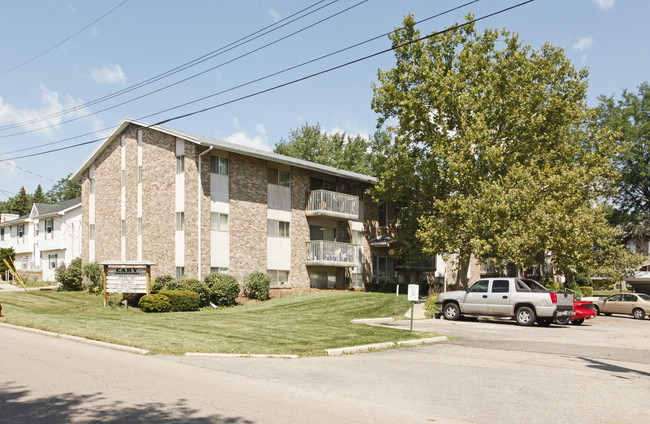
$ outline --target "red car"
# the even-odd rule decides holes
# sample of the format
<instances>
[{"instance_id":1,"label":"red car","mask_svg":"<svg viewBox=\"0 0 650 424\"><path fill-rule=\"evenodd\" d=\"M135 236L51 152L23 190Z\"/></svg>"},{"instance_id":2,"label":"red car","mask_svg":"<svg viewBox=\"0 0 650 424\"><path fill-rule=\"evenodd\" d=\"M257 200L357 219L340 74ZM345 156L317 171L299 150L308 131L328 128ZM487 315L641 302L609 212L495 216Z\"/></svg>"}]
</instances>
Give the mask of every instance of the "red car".
<instances>
[{"instance_id":1,"label":"red car","mask_svg":"<svg viewBox=\"0 0 650 424\"><path fill-rule=\"evenodd\" d=\"M576 315L571 317L564 316L556 318L555 321L556 324L564 325L569 323L570 320L573 325L580 325L587 319L592 319L596 317L596 311L593 302L590 301L574 300L574 305L573 309L576 313Z\"/></svg>"}]
</instances>

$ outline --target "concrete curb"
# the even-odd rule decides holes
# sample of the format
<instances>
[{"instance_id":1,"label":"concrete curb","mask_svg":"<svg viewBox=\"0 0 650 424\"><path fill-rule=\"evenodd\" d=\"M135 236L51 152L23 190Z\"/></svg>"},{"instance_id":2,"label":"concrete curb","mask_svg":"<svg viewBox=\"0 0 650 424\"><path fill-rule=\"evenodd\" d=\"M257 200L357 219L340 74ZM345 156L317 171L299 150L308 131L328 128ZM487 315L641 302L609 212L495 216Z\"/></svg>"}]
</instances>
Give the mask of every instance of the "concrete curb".
<instances>
[{"instance_id":1,"label":"concrete curb","mask_svg":"<svg viewBox=\"0 0 650 424\"><path fill-rule=\"evenodd\" d=\"M4 323L0 323L0 327L4 327L38 334L51 337L55 337L78 342L89 344L121 351L143 355L147 355L150 353L148 350L127 346L109 343L66 334L62 334L36 329L27 327L23 327Z\"/></svg>"},{"instance_id":2,"label":"concrete curb","mask_svg":"<svg viewBox=\"0 0 650 424\"><path fill-rule=\"evenodd\" d=\"M300 357L297 355L288 355L254 354L237 354L215 353L186 352L184 356L191 357L206 357L229 358L268 358L291 359L296 359Z\"/></svg>"},{"instance_id":3,"label":"concrete curb","mask_svg":"<svg viewBox=\"0 0 650 424\"><path fill-rule=\"evenodd\" d=\"M398 342L390 342L373 344L331 349L326 350L328 356L339 356L344 354L366 352L372 349L385 349L400 346L411 346L436 343L448 340L446 336L438 336L438 337L418 339Z\"/></svg>"},{"instance_id":4,"label":"concrete curb","mask_svg":"<svg viewBox=\"0 0 650 424\"><path fill-rule=\"evenodd\" d=\"M381 318L361 319L357 319L351 320L351 323L358 324L366 324L370 325L377 324L381 324L387 322L391 322L395 320L391 317L387 317L385 318Z\"/></svg>"}]
</instances>

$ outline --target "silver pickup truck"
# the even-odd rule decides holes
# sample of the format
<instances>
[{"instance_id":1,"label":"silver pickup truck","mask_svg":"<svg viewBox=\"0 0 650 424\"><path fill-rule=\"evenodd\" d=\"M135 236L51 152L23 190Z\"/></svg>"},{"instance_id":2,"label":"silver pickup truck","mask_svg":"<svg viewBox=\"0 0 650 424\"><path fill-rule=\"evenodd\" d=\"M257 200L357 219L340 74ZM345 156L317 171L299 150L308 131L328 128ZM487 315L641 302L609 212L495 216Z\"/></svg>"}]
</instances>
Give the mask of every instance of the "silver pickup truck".
<instances>
[{"instance_id":1,"label":"silver pickup truck","mask_svg":"<svg viewBox=\"0 0 650 424\"><path fill-rule=\"evenodd\" d=\"M451 320L458 320L462 315L473 316L508 317L515 318L520 325L530 326L536 322L543 327L551 324L555 317L576 315L573 309L573 294L569 293L549 291L545 287L533 280L522 278L483 278L474 283L464 291L455 291L440 293L436 305L446 319Z\"/></svg>"}]
</instances>

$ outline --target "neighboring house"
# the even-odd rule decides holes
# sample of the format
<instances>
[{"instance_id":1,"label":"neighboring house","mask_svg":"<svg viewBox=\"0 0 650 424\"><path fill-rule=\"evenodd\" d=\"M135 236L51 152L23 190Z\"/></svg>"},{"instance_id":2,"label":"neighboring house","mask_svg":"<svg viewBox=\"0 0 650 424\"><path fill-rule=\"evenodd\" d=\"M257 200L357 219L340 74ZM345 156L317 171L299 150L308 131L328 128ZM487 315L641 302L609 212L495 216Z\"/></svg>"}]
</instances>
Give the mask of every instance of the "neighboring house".
<instances>
[{"instance_id":1,"label":"neighboring house","mask_svg":"<svg viewBox=\"0 0 650 424\"><path fill-rule=\"evenodd\" d=\"M33 205L30 214L0 222L0 247L6 248L11 247L15 250L15 264L19 271L45 281L54 281L54 270L62 264L70 264L71 260L81 255L81 199L77 198L57 204L47 204L37 203Z\"/></svg>"},{"instance_id":2,"label":"neighboring house","mask_svg":"<svg viewBox=\"0 0 650 424\"><path fill-rule=\"evenodd\" d=\"M127 118L123 120L71 177L82 185L82 261L153 261L152 277L165 274L200 279L213 272L232 274L242 284L246 275L254 271L263 271L271 275L272 289L297 292L312 289L360 289L374 278L393 278L397 275L388 252L390 243L375 247L378 231L395 240L386 211L373 205L366 191L376 181L373 177L163 127L151 125Z\"/></svg>"}]
</instances>

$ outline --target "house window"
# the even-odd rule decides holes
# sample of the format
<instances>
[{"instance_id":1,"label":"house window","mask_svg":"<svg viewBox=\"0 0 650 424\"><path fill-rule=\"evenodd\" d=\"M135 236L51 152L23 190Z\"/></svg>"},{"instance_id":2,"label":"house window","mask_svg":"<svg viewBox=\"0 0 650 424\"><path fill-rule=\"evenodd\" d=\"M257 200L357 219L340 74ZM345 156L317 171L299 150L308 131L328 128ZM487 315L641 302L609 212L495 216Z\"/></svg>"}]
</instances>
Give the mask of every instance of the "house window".
<instances>
[{"instance_id":1,"label":"house window","mask_svg":"<svg viewBox=\"0 0 650 424\"><path fill-rule=\"evenodd\" d=\"M373 256L373 276L374 281L379 283L384 282L393 282L393 264L392 257L386 256Z\"/></svg>"},{"instance_id":2,"label":"house window","mask_svg":"<svg viewBox=\"0 0 650 424\"><path fill-rule=\"evenodd\" d=\"M49 254L48 257L49 269L56 269L57 267L58 255L56 254Z\"/></svg>"},{"instance_id":3,"label":"house window","mask_svg":"<svg viewBox=\"0 0 650 424\"><path fill-rule=\"evenodd\" d=\"M288 222L281 221L269 219L267 224L268 232L268 236L275 237L290 237L290 223Z\"/></svg>"},{"instance_id":4,"label":"house window","mask_svg":"<svg viewBox=\"0 0 650 424\"><path fill-rule=\"evenodd\" d=\"M309 230L310 228L310 240L319 240L332 241L336 241L336 228L323 227L316 225L310 225Z\"/></svg>"},{"instance_id":5,"label":"house window","mask_svg":"<svg viewBox=\"0 0 650 424\"><path fill-rule=\"evenodd\" d=\"M45 239L53 239L53 219L49 219L45 221Z\"/></svg>"},{"instance_id":6,"label":"house window","mask_svg":"<svg viewBox=\"0 0 650 424\"><path fill-rule=\"evenodd\" d=\"M40 232L40 223L38 222L37 221L34 225L35 233L35 237L38 237Z\"/></svg>"},{"instance_id":7,"label":"house window","mask_svg":"<svg viewBox=\"0 0 650 424\"><path fill-rule=\"evenodd\" d=\"M90 224L89 229L89 240L94 240L95 238L95 224Z\"/></svg>"},{"instance_id":8,"label":"house window","mask_svg":"<svg viewBox=\"0 0 650 424\"><path fill-rule=\"evenodd\" d=\"M17 226L17 243L23 243L24 241L24 232L25 234L24 224L22 224Z\"/></svg>"},{"instance_id":9,"label":"house window","mask_svg":"<svg viewBox=\"0 0 650 424\"><path fill-rule=\"evenodd\" d=\"M228 274L228 268L224 267L211 267L210 269L210 273L213 274Z\"/></svg>"},{"instance_id":10,"label":"house window","mask_svg":"<svg viewBox=\"0 0 650 424\"><path fill-rule=\"evenodd\" d=\"M93 194L95 190L95 180L94 178L90 178L89 181L89 194Z\"/></svg>"},{"instance_id":11,"label":"house window","mask_svg":"<svg viewBox=\"0 0 650 424\"><path fill-rule=\"evenodd\" d=\"M229 229L228 214L221 213L215 212L211 212L211 231L223 231L227 232Z\"/></svg>"},{"instance_id":12,"label":"house window","mask_svg":"<svg viewBox=\"0 0 650 424\"><path fill-rule=\"evenodd\" d=\"M225 175L229 175L229 159L225 158L213 156L211 166L211 172L216 174Z\"/></svg>"},{"instance_id":13,"label":"house window","mask_svg":"<svg viewBox=\"0 0 650 424\"><path fill-rule=\"evenodd\" d=\"M281 185L283 186L290 187L291 184L290 171L286 171L272 168L268 168L268 183L271 184Z\"/></svg>"},{"instance_id":14,"label":"house window","mask_svg":"<svg viewBox=\"0 0 650 424\"><path fill-rule=\"evenodd\" d=\"M175 216L176 218L176 231L184 231L184 212L176 212Z\"/></svg>"},{"instance_id":15,"label":"house window","mask_svg":"<svg viewBox=\"0 0 650 424\"><path fill-rule=\"evenodd\" d=\"M176 269L176 277L177 279L184 278L184 267L180 266L177 266Z\"/></svg>"},{"instance_id":16,"label":"house window","mask_svg":"<svg viewBox=\"0 0 650 424\"><path fill-rule=\"evenodd\" d=\"M6 229L2 228L0 230L0 241L4 241L5 239L5 230Z\"/></svg>"},{"instance_id":17,"label":"house window","mask_svg":"<svg viewBox=\"0 0 650 424\"><path fill-rule=\"evenodd\" d=\"M271 280L270 285L272 287L285 287L289 285L289 279L290 271L282 270L267 270L267 274L269 275Z\"/></svg>"},{"instance_id":18,"label":"house window","mask_svg":"<svg viewBox=\"0 0 650 424\"><path fill-rule=\"evenodd\" d=\"M184 171L184 155L177 155L176 158L176 174L182 174Z\"/></svg>"},{"instance_id":19,"label":"house window","mask_svg":"<svg viewBox=\"0 0 650 424\"><path fill-rule=\"evenodd\" d=\"M387 225L387 210L386 203L384 203L379 206L379 212L378 223L380 227L386 227Z\"/></svg>"}]
</instances>

